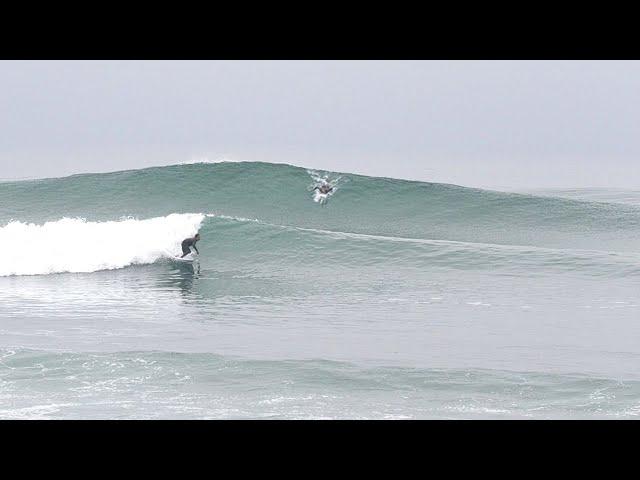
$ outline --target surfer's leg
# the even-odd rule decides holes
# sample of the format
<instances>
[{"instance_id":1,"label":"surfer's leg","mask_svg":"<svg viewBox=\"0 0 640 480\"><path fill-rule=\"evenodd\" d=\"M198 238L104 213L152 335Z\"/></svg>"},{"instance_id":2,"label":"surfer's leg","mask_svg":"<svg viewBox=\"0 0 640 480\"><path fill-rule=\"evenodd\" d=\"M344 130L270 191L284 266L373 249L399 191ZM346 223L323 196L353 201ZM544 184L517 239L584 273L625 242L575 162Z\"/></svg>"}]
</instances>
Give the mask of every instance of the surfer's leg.
<instances>
[{"instance_id":1,"label":"surfer's leg","mask_svg":"<svg viewBox=\"0 0 640 480\"><path fill-rule=\"evenodd\" d=\"M183 258L187 255L191 253L191 252L190 248L184 245L182 245L183 256L182 254L181 258Z\"/></svg>"}]
</instances>

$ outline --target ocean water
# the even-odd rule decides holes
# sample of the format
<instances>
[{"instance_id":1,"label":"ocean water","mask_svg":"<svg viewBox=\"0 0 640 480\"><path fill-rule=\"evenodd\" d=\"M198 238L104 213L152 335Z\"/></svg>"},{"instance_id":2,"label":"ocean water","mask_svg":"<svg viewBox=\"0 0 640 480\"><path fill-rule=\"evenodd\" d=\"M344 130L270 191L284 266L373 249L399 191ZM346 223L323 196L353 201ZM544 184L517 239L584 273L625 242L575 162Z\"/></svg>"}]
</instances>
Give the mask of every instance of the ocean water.
<instances>
[{"instance_id":1,"label":"ocean water","mask_svg":"<svg viewBox=\"0 0 640 480\"><path fill-rule=\"evenodd\" d=\"M246 162L182 165L52 179L0 183L0 418L197 419L258 418L310 419L517 418L638 418L640 407L640 200L636 191L572 190L521 194L305 169L287 165ZM192 265L173 261L182 240L200 231L199 261ZM326 198L312 190L324 177L336 187Z\"/></svg>"}]
</instances>

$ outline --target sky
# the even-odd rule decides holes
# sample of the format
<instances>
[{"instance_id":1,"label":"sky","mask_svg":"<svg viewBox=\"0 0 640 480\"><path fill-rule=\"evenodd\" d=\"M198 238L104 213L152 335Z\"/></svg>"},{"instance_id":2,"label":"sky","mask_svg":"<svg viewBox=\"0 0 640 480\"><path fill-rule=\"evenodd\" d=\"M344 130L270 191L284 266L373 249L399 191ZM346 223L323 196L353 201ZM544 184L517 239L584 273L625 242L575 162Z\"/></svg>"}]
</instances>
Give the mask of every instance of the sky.
<instances>
[{"instance_id":1,"label":"sky","mask_svg":"<svg viewBox=\"0 0 640 480\"><path fill-rule=\"evenodd\" d=\"M79 173L112 171L197 161L242 160L273 162L337 171L500 189L569 188L583 187L640 188L640 61L234 61L0 61L0 179L41 178Z\"/></svg>"}]
</instances>

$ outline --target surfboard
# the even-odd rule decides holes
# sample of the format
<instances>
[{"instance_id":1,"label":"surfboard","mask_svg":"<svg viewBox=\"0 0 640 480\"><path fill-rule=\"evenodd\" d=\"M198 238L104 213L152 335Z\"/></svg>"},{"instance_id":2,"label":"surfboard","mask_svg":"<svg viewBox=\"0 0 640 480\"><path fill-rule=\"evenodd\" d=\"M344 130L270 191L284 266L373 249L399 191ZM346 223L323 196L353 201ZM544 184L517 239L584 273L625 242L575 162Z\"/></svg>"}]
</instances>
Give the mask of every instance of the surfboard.
<instances>
[{"instance_id":1,"label":"surfboard","mask_svg":"<svg viewBox=\"0 0 640 480\"><path fill-rule=\"evenodd\" d=\"M185 263L192 263L197 260L197 257L192 254L189 254L182 258L179 256L174 257L174 260L178 262Z\"/></svg>"}]
</instances>

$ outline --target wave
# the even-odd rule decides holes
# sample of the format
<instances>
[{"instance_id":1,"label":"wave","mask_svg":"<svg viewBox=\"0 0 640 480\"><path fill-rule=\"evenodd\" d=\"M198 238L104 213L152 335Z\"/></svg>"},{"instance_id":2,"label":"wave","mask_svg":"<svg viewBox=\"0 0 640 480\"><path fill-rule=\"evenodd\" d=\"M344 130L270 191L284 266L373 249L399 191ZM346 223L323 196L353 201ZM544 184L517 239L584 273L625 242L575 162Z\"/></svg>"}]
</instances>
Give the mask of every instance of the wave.
<instances>
[{"instance_id":1,"label":"wave","mask_svg":"<svg viewBox=\"0 0 640 480\"><path fill-rule=\"evenodd\" d=\"M419 269L444 268L459 270L488 270L509 275L525 272L527 276L553 271L571 271L593 276L640 276L640 255L632 253L589 250L540 248L523 245L503 245L363 234L274 224L255 219L205 213L175 214L142 220L131 218L115 221L93 222L78 218L66 218L41 224L13 221L0 228L0 276L45 274L70 272L83 273L122 268L132 265L151 264L179 253L181 240L198 232L204 236L199 247L204 257L214 259L217 266L261 268L272 269L287 263L290 269L300 265L316 270L330 264L331 269L379 266Z\"/></svg>"},{"instance_id":2,"label":"wave","mask_svg":"<svg viewBox=\"0 0 640 480\"><path fill-rule=\"evenodd\" d=\"M265 262L269 258L287 259L296 258L311 262L334 261L368 264L380 262L454 265L458 268L492 268L497 265L562 265L572 269L613 263L624 272L634 272L640 237L640 206L491 191L445 184L383 178L307 169L285 164L222 161L187 164L99 174L85 174L62 178L0 184L0 219L2 258L0 275L82 271L92 271L155 261L182 239L203 227L203 248L237 261ZM313 187L325 181L335 186L332 195L320 199ZM130 243L135 229L145 239L142 246ZM242 219L255 219L261 226L242 225ZM411 239L411 245L398 241L390 243L382 239ZM79 238L93 244L80 248ZM51 236L52 245L43 240Z\"/></svg>"},{"instance_id":3,"label":"wave","mask_svg":"<svg viewBox=\"0 0 640 480\"><path fill-rule=\"evenodd\" d=\"M572 249L557 249L517 245L505 245L374 235L272 224L256 219L231 217L222 215L207 214L201 232L204 236L202 252L215 256L218 265L228 261L234 265L247 264L254 268L258 265L277 268L285 262L290 268L299 265L316 270L328 264L334 271L340 268L364 268L369 266L410 268L421 270L429 268L444 268L458 270L488 270L509 275L520 274L530 276L554 271L575 272L590 276L620 277L640 275L640 257L639 253ZM216 248L209 248L209 242L212 238Z\"/></svg>"},{"instance_id":4,"label":"wave","mask_svg":"<svg viewBox=\"0 0 640 480\"><path fill-rule=\"evenodd\" d=\"M316 418L408 419L418 418L637 418L640 412L637 400L640 390L640 381L581 374L505 370L397 367L378 365L361 366L353 363L324 360L259 360L212 354L165 351L83 352L56 352L3 347L0 351L0 372L3 376L3 397L9 400L0 409L0 419L95 418ZM43 386L44 382L58 386L53 395Z\"/></svg>"},{"instance_id":5,"label":"wave","mask_svg":"<svg viewBox=\"0 0 640 480\"><path fill-rule=\"evenodd\" d=\"M93 222L78 218L66 218L41 224L26 223L19 221L13 221L0 228L0 276L46 274L68 272L90 272L120 268L136 264L150 264L161 258L172 256L180 252L180 241L196 233L205 217L201 214L172 214L167 216L141 220L130 218L117 221Z\"/></svg>"}]
</instances>

